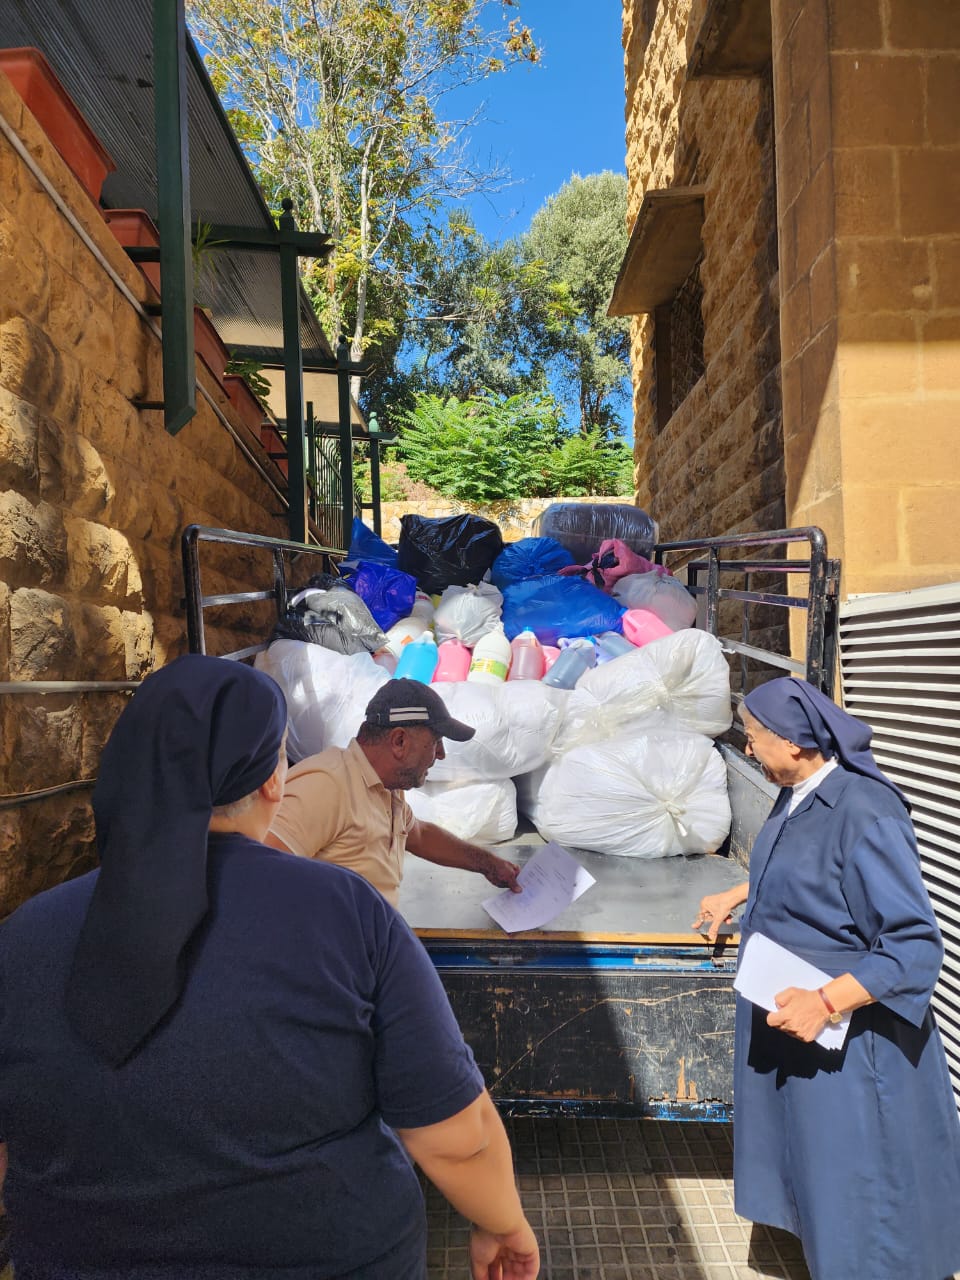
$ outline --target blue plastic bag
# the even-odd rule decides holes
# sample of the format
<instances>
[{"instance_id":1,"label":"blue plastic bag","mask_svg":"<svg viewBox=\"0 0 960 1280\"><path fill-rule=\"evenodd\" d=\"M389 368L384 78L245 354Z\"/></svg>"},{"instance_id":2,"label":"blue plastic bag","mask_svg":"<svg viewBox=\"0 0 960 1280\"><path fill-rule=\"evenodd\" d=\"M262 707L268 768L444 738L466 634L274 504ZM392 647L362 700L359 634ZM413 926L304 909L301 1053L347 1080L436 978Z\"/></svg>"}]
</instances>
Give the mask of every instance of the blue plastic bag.
<instances>
[{"instance_id":1,"label":"blue plastic bag","mask_svg":"<svg viewBox=\"0 0 960 1280\"><path fill-rule=\"evenodd\" d=\"M613 598L584 580L553 574L509 584L503 591L502 619L507 638L512 639L525 628L534 631L541 643L554 645L559 637L591 636L606 631L622 632L621 619L626 610Z\"/></svg>"},{"instance_id":2,"label":"blue plastic bag","mask_svg":"<svg viewBox=\"0 0 960 1280\"><path fill-rule=\"evenodd\" d=\"M559 570L574 563L571 553L552 537L528 537L506 547L493 563L491 570L491 580L500 590L512 583L539 576L554 574Z\"/></svg>"},{"instance_id":3,"label":"blue plastic bag","mask_svg":"<svg viewBox=\"0 0 960 1280\"><path fill-rule=\"evenodd\" d=\"M390 546L359 518L355 516L353 521L350 546L341 568L354 568L362 561L381 564L393 568L397 568L397 550Z\"/></svg>"},{"instance_id":4,"label":"blue plastic bag","mask_svg":"<svg viewBox=\"0 0 960 1280\"><path fill-rule=\"evenodd\" d=\"M349 585L363 600L378 625L385 631L400 619L408 616L412 611L417 589L416 579L400 570L372 561L361 560L348 578Z\"/></svg>"}]
</instances>

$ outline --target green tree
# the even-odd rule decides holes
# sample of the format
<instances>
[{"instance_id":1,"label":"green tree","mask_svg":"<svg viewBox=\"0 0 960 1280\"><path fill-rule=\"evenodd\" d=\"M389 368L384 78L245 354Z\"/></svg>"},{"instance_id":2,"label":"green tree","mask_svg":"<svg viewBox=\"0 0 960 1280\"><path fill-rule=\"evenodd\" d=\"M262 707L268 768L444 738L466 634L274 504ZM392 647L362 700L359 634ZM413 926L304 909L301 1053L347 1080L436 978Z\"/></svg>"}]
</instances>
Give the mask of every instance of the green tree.
<instances>
[{"instance_id":1,"label":"green tree","mask_svg":"<svg viewBox=\"0 0 960 1280\"><path fill-rule=\"evenodd\" d=\"M625 176L608 171L585 177L575 176L536 213L520 246L521 259L530 264L540 264L548 285L538 307L528 316L545 348L543 357L561 384L570 389L579 406L580 430L585 434L598 427L606 433L620 429L610 399L622 389L629 374L629 321L607 317L607 308L628 241L626 227L627 197Z\"/></svg>"},{"instance_id":2,"label":"green tree","mask_svg":"<svg viewBox=\"0 0 960 1280\"><path fill-rule=\"evenodd\" d=\"M353 359L369 350L394 348L401 337L408 276L416 260L418 238L444 203L501 184L505 175L499 168L483 169L471 163L463 147L476 116L455 119L445 111L449 94L476 83L518 61L536 62L540 56L531 34L518 17L497 23L493 14L517 8L517 0L188 0L188 14L214 82L270 203L289 193L309 225L330 231L337 247L325 267L307 267L307 282L329 334L349 334Z\"/></svg>"},{"instance_id":3,"label":"green tree","mask_svg":"<svg viewBox=\"0 0 960 1280\"><path fill-rule=\"evenodd\" d=\"M609 442L600 429L594 428L585 433L580 432L567 436L560 447L548 456L546 470L547 492L559 497L594 495L627 495L633 493L633 451L621 441Z\"/></svg>"},{"instance_id":4,"label":"green tree","mask_svg":"<svg viewBox=\"0 0 960 1280\"><path fill-rule=\"evenodd\" d=\"M499 396L491 393L462 400L452 395L445 400L431 394L418 396L414 408L400 413L394 424L401 427L399 450L410 476L451 497L475 503L548 492L547 472L549 455L556 447L559 422L558 408L550 396Z\"/></svg>"}]
</instances>

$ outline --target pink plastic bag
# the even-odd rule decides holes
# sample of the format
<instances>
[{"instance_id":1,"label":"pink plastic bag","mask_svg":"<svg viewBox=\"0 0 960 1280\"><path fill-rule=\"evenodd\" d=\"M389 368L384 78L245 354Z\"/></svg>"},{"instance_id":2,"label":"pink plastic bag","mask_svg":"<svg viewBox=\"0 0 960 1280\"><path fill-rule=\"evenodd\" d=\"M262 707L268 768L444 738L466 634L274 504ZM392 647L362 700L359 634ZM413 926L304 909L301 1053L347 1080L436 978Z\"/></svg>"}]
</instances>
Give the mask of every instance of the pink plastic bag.
<instances>
[{"instance_id":1,"label":"pink plastic bag","mask_svg":"<svg viewBox=\"0 0 960 1280\"><path fill-rule=\"evenodd\" d=\"M603 542L587 564L563 567L556 571L560 574L580 576L603 590L610 591L614 583L624 576L642 573L656 572L664 576L669 576L669 571L665 566L657 565L633 551L621 539L608 539Z\"/></svg>"},{"instance_id":2,"label":"pink plastic bag","mask_svg":"<svg viewBox=\"0 0 960 1280\"><path fill-rule=\"evenodd\" d=\"M672 629L650 610L639 608L628 610L622 617L623 634L633 644L639 647L673 633Z\"/></svg>"}]
</instances>

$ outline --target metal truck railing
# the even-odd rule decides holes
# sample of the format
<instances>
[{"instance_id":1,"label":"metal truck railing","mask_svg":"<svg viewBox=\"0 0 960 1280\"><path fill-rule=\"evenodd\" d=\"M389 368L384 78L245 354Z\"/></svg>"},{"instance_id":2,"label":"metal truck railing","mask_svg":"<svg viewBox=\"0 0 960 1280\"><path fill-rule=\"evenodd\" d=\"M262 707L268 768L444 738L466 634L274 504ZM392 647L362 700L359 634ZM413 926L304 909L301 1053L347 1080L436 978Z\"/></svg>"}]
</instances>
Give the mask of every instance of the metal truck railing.
<instances>
[{"instance_id":1,"label":"metal truck railing","mask_svg":"<svg viewBox=\"0 0 960 1280\"><path fill-rule=\"evenodd\" d=\"M837 656L840 561L828 558L826 537L818 526L793 529L661 543L654 548L655 562L668 564L667 557L706 552L685 563L688 591L706 603L700 625L720 639L727 653L739 656L740 696L749 689L751 663L802 676L829 696L833 697ZM792 609L806 611L805 657L801 660L751 644L751 604L784 611L784 622ZM720 611L723 601L740 601L740 638L720 634ZM799 559L768 555L775 549L807 543L807 554ZM790 577L807 579L805 595L787 590ZM781 579L784 590L774 590L769 578ZM767 584L758 590L756 579Z\"/></svg>"}]
</instances>

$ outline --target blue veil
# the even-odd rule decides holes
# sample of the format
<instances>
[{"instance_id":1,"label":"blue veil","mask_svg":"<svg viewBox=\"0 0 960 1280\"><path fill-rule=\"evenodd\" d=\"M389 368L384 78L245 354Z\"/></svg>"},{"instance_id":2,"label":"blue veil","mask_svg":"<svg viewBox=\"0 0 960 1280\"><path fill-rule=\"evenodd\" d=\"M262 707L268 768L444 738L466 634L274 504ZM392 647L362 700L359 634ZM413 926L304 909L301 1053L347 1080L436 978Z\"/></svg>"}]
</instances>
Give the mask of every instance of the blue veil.
<instances>
[{"instance_id":1,"label":"blue veil","mask_svg":"<svg viewBox=\"0 0 960 1280\"><path fill-rule=\"evenodd\" d=\"M872 731L868 725L844 711L828 697L806 681L783 676L759 686L745 696L743 704L749 713L769 730L801 747L816 748L826 757L836 757L848 769L875 779L890 788L909 810L909 803L903 793L879 768L870 750Z\"/></svg>"},{"instance_id":2,"label":"blue veil","mask_svg":"<svg viewBox=\"0 0 960 1280\"><path fill-rule=\"evenodd\" d=\"M213 807L232 803L257 790L275 771L287 716L283 693L271 678L236 662L190 654L147 677L121 715L104 749L93 801L101 869L76 948L66 994L66 1013L77 1034L112 1065L118 1066L130 1056L176 1003L186 979L185 949L207 914L207 836Z\"/></svg>"}]
</instances>

